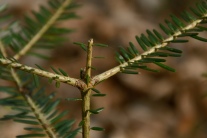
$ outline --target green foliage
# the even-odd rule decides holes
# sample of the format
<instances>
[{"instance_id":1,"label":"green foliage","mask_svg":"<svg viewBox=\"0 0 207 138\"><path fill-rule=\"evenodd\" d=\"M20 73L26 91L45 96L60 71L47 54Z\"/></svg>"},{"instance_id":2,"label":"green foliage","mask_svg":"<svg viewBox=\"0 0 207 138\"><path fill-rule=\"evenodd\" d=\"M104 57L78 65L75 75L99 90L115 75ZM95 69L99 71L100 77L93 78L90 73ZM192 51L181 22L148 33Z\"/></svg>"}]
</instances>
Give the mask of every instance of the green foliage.
<instances>
[{"instance_id":1,"label":"green foliage","mask_svg":"<svg viewBox=\"0 0 207 138\"><path fill-rule=\"evenodd\" d=\"M120 53L117 53L116 56L117 61L121 64L120 69L122 73L133 74L138 74L137 69L142 69L155 72L158 72L158 70L155 70L148 67L148 64L151 63L161 67L169 71L175 72L176 70L162 63L166 62L165 61L164 57L180 57L182 52L181 50L167 46L171 43L185 43L189 41L182 38L187 36L196 39L200 41L207 42L207 39L202 37L198 36L200 32L206 31L206 27L202 26L206 21L206 15L207 7L205 1L202 1L197 4L195 8L191 8L191 13L187 12L183 12L181 20L174 15L171 15L171 21L165 20L166 25L161 24L159 25L161 29L167 36L166 38L160 34L157 30L153 29L152 31L146 30L147 35L143 34L135 37L137 42L144 53L139 52L132 42L129 42L129 47L126 49L122 47L120 49Z\"/></svg>"},{"instance_id":2,"label":"green foliage","mask_svg":"<svg viewBox=\"0 0 207 138\"><path fill-rule=\"evenodd\" d=\"M21 55L28 54L36 56L42 58L48 58L44 55L40 54L34 50L38 49L42 49L40 50L54 48L54 46L57 46L64 42L67 39L63 36L66 34L73 32L73 30L72 29L62 28L57 26L58 23L62 21L71 19L78 18L78 17L72 10L80 5L73 3L71 5L70 0L52 0L48 2L49 7L44 6L40 6L39 11L32 11L32 16L25 15L23 24L19 25L19 31L10 30L9 34L1 38L1 39L4 44L9 46L14 52L14 53L18 53L20 51ZM21 52L23 49L27 50L21 53L20 50ZM31 47L32 51L28 51ZM14 56L15 58L19 58L20 57Z\"/></svg>"},{"instance_id":3,"label":"green foliage","mask_svg":"<svg viewBox=\"0 0 207 138\"><path fill-rule=\"evenodd\" d=\"M100 131L104 131L106 129L99 127L92 127L91 130Z\"/></svg>"},{"instance_id":4,"label":"green foliage","mask_svg":"<svg viewBox=\"0 0 207 138\"><path fill-rule=\"evenodd\" d=\"M31 126L24 129L28 131L32 134L21 135L16 137L22 138L31 137L43 137L47 136L71 138L74 136L71 136L78 133L78 131L76 130L71 130L71 128L74 122L74 120L68 120L62 119L64 116L68 114L68 111L57 112L57 107L60 102L60 100L56 100L54 99L55 95L55 93L51 93L48 95L45 94L45 92L44 88L35 88L35 84L28 84L24 91L24 94L20 94L18 89L14 87L8 86L1 86L0 88L0 92L7 93L8 95L7 97L0 99L0 105L7 106L16 111L16 114L6 115L0 120L6 120L11 119L15 121L16 122L22 123L30 125Z\"/></svg>"},{"instance_id":5,"label":"green foliage","mask_svg":"<svg viewBox=\"0 0 207 138\"><path fill-rule=\"evenodd\" d=\"M5 97L0 99L0 105L9 107L16 113L12 114L8 114L1 118L1 121L6 120L12 120L16 122L27 124L28 127L23 128L28 131L28 134L21 135L17 136L18 138L37 137L69 138L73 138L80 130L80 128L73 130L72 129L74 122L73 118L72 120L63 119L68 113L68 111L58 111L57 107L60 103L60 99L54 99L55 93L46 94L45 88L42 88L38 75L34 74L30 74L20 71L16 71L12 69L10 65L5 67L1 65L0 68L0 78L12 82L17 85L11 86L0 86L0 93L5 93L8 95ZM57 27L56 24L64 20L73 19L78 17L71 10L78 6L77 4L73 3L71 4L70 0L49 0L49 7L44 6L40 6L39 12L33 11L33 17L26 15L24 19L24 24L17 24L20 30L14 31L14 23L9 23L13 21L12 17L5 14L7 9L5 5L0 6L1 18L1 22L6 22L8 25L1 30L2 36L1 34L0 57L3 59L7 60L11 63L17 62L20 57L26 54L31 54L37 56L41 58L46 58L45 56L35 52L34 49L49 49L53 48L61 43L65 40L64 35L73 31L70 29ZM15 54L11 59L7 54L7 49L11 49ZM60 74L66 76L68 76L66 72L61 69L57 71L53 68L51 68ZM38 69L45 70L40 65L36 65ZM56 81L57 88L61 82ZM31 69L29 72L33 71L35 69ZM32 52L28 51L32 50ZM19 66L20 68L23 66Z\"/></svg>"}]
</instances>

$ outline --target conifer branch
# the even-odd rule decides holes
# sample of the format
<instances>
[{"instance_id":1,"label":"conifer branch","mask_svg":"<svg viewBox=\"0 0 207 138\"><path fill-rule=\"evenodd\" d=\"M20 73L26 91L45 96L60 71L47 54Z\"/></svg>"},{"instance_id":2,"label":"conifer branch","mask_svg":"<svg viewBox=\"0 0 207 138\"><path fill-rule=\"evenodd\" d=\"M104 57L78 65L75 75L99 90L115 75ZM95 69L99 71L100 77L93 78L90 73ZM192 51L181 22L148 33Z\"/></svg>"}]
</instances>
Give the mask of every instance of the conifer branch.
<instances>
[{"instance_id":1,"label":"conifer branch","mask_svg":"<svg viewBox=\"0 0 207 138\"><path fill-rule=\"evenodd\" d=\"M85 70L82 71L80 79L72 78L67 75L68 74L61 69L57 70L55 68L51 67L54 73L49 72L37 65L39 69L31 67L16 62L31 49L42 37L44 41L44 33L47 37L47 31L51 28L52 32L60 31L64 33L69 31L64 29L59 28L59 30L53 26L58 19L67 19L64 16L60 17L64 12L64 10L68 7L72 0L64 0L59 3L56 12L44 20L44 24L42 24L30 35L28 33L29 40L24 39L27 35L27 31L23 29L23 37L18 37L18 34L13 33L13 36L9 36L3 39L8 41L8 38L14 38L13 42L17 42L22 40L22 43L17 43L20 44L11 46L16 54L11 60L7 55L4 44L0 40L0 64L8 68L2 71L8 76L4 77L4 74L0 77L14 81L18 90L15 87L15 95L19 94L17 98L21 97L21 100L17 99L14 103L15 98L12 94L9 100L2 99L2 104L12 106L16 109L21 111L20 114L4 116L7 119L13 119L17 121L34 125L41 125L42 128L33 127L37 132L41 131L41 137L45 136L52 138L72 137L80 130L78 129L70 134L69 128L70 128L73 122L68 120L62 122L61 118L68 113L66 112L58 113L55 108L58 104L59 100L54 101L50 99L53 95L44 95L43 91L39 90L36 92L31 90L36 90L34 87L38 79L36 75L45 77L56 82L57 86L59 86L59 81L73 86L79 88L81 93L82 107L82 121L80 125L82 125L82 134L83 138L90 138L90 130L103 130L102 128L90 126L90 115L99 113L104 108L100 108L93 110L91 110L90 104L92 91L98 93L92 96L105 96L93 87L97 84L120 72L124 73L135 74L138 72L132 72L136 69L146 69L153 71L157 71L149 68L145 68L144 64L153 63L168 70L173 71L173 69L161 63L166 60L158 57L168 57L166 56L177 57L181 55L176 53L182 53L182 51L167 47L171 42L175 42L179 43L183 42L187 42L187 40L177 39L179 37L184 37L189 36L195 39L207 42L207 39L198 36L199 32L207 30L207 28L197 24L206 23L207 11L207 4L203 1L199 4L197 4L197 9L191 9L196 16L196 18L187 13L185 14L183 19L187 22L187 25L175 16L172 16L173 22L165 21L167 24L167 29L164 25L160 24L161 29L169 36L165 38L155 30L151 31L147 30L148 36L146 37L143 33L140 37L136 36L137 41L144 52L141 55L130 41L130 48L126 50L122 47L121 54L117 53L118 57L117 59L121 64L98 75L91 77L92 61L92 47L96 45L93 43L93 39L89 40L86 48L86 44L78 43L87 53L86 65ZM24 80L21 74L17 74L15 69L19 69L34 75L34 83L29 84L24 82ZM16 137L37 137L36 133L29 135L22 135ZM42 23L41 16L42 12L33 14L39 17L36 18ZM53 1L52 7L56 9L56 0ZM30 23L34 21L29 18L26 20ZM21 108L21 104L18 105L20 100L23 106ZM47 12L48 10L43 8L42 10ZM30 116L31 110L34 115ZM57 40L62 42L62 38ZM37 119L39 121L33 121L33 119ZM29 26L31 25L28 24L29 29L32 30ZM9 102L11 98L12 103ZM32 120L27 120L29 118ZM55 39L56 37L51 38ZM69 18L68 14L67 18Z\"/></svg>"},{"instance_id":2,"label":"conifer branch","mask_svg":"<svg viewBox=\"0 0 207 138\"><path fill-rule=\"evenodd\" d=\"M78 79L73 78L57 74L49 72L35 68L24 65L21 64L14 61L12 61L8 59L4 58L0 58L0 64L8 66L12 68L16 68L30 73L33 74L34 74L44 77L57 81L69 84L70 85L80 88L83 88L85 84L85 83Z\"/></svg>"},{"instance_id":3,"label":"conifer branch","mask_svg":"<svg viewBox=\"0 0 207 138\"><path fill-rule=\"evenodd\" d=\"M65 0L65 1L54 14L51 18L36 34L24 47L24 48L15 55L14 56L13 58L17 60L21 58L21 56L25 55L32 47L44 34L56 21L64 11L64 9L73 1L71 0Z\"/></svg>"},{"instance_id":4,"label":"conifer branch","mask_svg":"<svg viewBox=\"0 0 207 138\"><path fill-rule=\"evenodd\" d=\"M17 86L20 93L24 99L28 104L30 108L33 112L35 116L41 125L44 130L45 130L45 133L47 133L48 137L53 138L58 138L57 134L55 133L53 129L50 125L50 122L45 118L48 116L46 116L41 113L41 109L36 105L32 98L28 95L28 91L22 87L25 87L23 86L21 81L18 75L12 67L10 70L10 72L16 84L16 86ZM0 41L0 50L2 54L6 59L7 55L7 54L5 49L2 43Z\"/></svg>"},{"instance_id":5,"label":"conifer branch","mask_svg":"<svg viewBox=\"0 0 207 138\"><path fill-rule=\"evenodd\" d=\"M178 36L191 29L195 28L198 24L202 22L207 15L202 16L204 17L198 19L194 21L182 28L178 31L177 31L172 35L162 41L162 43L154 46L148 50L132 59L129 60L129 61L122 64L100 74L93 77L91 82L93 86L94 85L95 85L102 81L107 79L116 74L120 72L122 67L123 68L129 66L129 63L133 63L133 62L141 60L144 57L150 54L155 52L161 48L167 46L171 41L176 39Z\"/></svg>"},{"instance_id":6,"label":"conifer branch","mask_svg":"<svg viewBox=\"0 0 207 138\"><path fill-rule=\"evenodd\" d=\"M87 52L87 56L86 67L85 80L87 87L85 88L86 90L81 91L82 99L82 123L83 121L82 129L83 133L82 134L83 138L89 138L90 136L90 111L89 113L90 107L91 90L90 88L91 78L91 74L92 58L92 51L93 43L93 39L91 39L88 41Z\"/></svg>"},{"instance_id":7,"label":"conifer branch","mask_svg":"<svg viewBox=\"0 0 207 138\"><path fill-rule=\"evenodd\" d=\"M38 121L41 125L42 127L45 131L46 134L47 132L48 137L51 138L59 138L57 133L55 132L53 126L52 128L51 124L47 118L49 116L44 115L41 111L41 108L38 107L33 100L29 95L25 94L24 97L28 104L30 105L31 109L33 112L35 116L38 120Z\"/></svg>"}]
</instances>

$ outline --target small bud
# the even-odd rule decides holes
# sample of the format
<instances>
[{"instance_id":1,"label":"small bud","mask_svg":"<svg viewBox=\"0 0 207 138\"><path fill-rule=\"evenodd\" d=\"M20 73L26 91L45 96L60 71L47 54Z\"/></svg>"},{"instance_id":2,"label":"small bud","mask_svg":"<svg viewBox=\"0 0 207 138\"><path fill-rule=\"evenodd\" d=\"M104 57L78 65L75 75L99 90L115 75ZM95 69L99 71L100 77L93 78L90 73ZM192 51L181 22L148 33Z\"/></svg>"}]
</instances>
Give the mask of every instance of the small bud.
<instances>
[{"instance_id":1,"label":"small bud","mask_svg":"<svg viewBox=\"0 0 207 138\"><path fill-rule=\"evenodd\" d=\"M85 69L81 68L80 73L80 78L83 79L85 78L85 75L86 69L84 68Z\"/></svg>"}]
</instances>

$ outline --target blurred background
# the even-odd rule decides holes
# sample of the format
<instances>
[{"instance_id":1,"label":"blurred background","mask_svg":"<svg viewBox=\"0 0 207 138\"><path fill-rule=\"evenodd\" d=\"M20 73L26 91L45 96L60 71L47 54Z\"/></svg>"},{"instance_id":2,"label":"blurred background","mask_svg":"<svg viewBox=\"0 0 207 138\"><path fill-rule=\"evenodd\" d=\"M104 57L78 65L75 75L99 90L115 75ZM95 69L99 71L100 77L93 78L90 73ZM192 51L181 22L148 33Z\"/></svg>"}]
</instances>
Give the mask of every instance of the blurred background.
<instances>
[{"instance_id":1,"label":"blurred background","mask_svg":"<svg viewBox=\"0 0 207 138\"><path fill-rule=\"evenodd\" d=\"M99 84L96 88L108 96L99 98L92 98L92 108L96 109L102 107L106 108L100 114L91 116L92 126L99 126L107 129L103 132L91 132L91 138L207 138L207 98L204 96L207 95L207 79L201 75L207 72L207 43L189 39L190 43L173 44L172 46L184 51L181 58L168 58L167 65L176 69L175 74L160 68L160 73L153 73L140 70L140 75L132 75L118 74ZM181 12L196 4L196 0L136 0L76 0L83 6L76 10L81 19L65 21L59 25L75 29L75 31L67 36L69 41L62 46L58 46L55 50L44 53L51 55L51 59L47 61L32 57L25 57L19 62L32 66L37 63L47 69L51 66L63 69L68 72L69 76L79 78L80 69L85 66L86 53L79 47L73 44L73 42L81 42L86 43L92 37L95 43L101 43L108 44L109 48L94 48L94 55L99 56L104 56L104 59L94 59L93 64L96 69L92 75L97 75L119 64L115 59L115 54L118 50L120 46L127 47L130 40L136 44L135 36L145 32L146 29L155 29L160 30L157 24L163 23L165 19L170 19L168 15L173 14L179 16ZM81 97L78 89L63 84L57 89L54 85L48 84L47 80L43 78L43 83L48 86L48 92L57 91L57 97L63 100L59 108L71 110L67 118L75 118L78 124L81 118L80 102L71 102L64 100L67 97ZM17 19L22 20L23 15L28 14L33 10L38 10L39 4L46 4L46 0L0 0L0 4L4 3L8 3L10 8L10 14L14 15ZM0 130L1 138L13 138L18 134L24 133L22 125L12 121L0 122ZM0 107L0 117L11 111L4 107ZM206 33L200 34L205 37ZM82 137L79 134L77 138Z\"/></svg>"}]
</instances>

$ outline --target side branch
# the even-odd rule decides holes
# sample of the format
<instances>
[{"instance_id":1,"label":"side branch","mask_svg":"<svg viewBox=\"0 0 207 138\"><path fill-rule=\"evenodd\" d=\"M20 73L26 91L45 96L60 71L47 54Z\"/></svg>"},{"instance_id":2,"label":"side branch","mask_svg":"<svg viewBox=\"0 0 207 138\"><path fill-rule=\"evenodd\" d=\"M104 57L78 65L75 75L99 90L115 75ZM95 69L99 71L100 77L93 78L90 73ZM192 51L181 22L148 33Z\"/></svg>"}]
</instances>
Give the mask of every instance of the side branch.
<instances>
[{"instance_id":1,"label":"side branch","mask_svg":"<svg viewBox=\"0 0 207 138\"><path fill-rule=\"evenodd\" d=\"M92 85L95 85L104 80L105 80L118 73L122 70L120 69L128 66L128 63L133 63L133 62L141 60L144 56L148 55L155 52L159 49L168 45L171 41L176 39L179 35L186 31L196 27L200 22L202 22L203 19L198 19L189 24L184 27L167 38L161 42L161 44L156 45L140 55L132 59L127 62L124 63L100 74L93 77L91 81Z\"/></svg>"},{"instance_id":2,"label":"side branch","mask_svg":"<svg viewBox=\"0 0 207 138\"><path fill-rule=\"evenodd\" d=\"M30 107L33 112L35 116L38 120L42 127L45 131L45 132L48 136L50 138L57 138L59 137L57 132L55 132L50 122L47 118L47 116L42 113L41 110L41 109L34 101L30 96L26 94L22 94L26 101L30 106Z\"/></svg>"},{"instance_id":3,"label":"side branch","mask_svg":"<svg viewBox=\"0 0 207 138\"><path fill-rule=\"evenodd\" d=\"M57 138L58 137L56 133L52 128L52 127L48 126L50 125L49 121L47 121L46 116L41 113L41 109L37 106L31 97L27 93L23 88L22 83L18 75L12 67L10 70L10 72L11 74L14 79L18 89L19 89L19 91L22 96L28 104L30 108L33 112L35 116L38 120L42 127L45 131L49 137L53 138ZM0 50L3 56L6 57L7 57L7 54L5 49L1 41L0 42Z\"/></svg>"},{"instance_id":4,"label":"side branch","mask_svg":"<svg viewBox=\"0 0 207 138\"><path fill-rule=\"evenodd\" d=\"M49 72L35 68L29 66L23 65L19 63L12 61L8 59L0 58L0 64L5 65L9 66L7 67L16 68L30 73L35 74L39 76L45 77L53 80L61 82L66 83L75 87L82 88L84 87L85 83L78 79L73 78L64 76Z\"/></svg>"},{"instance_id":5,"label":"side branch","mask_svg":"<svg viewBox=\"0 0 207 138\"><path fill-rule=\"evenodd\" d=\"M44 34L56 21L64 11L65 8L70 4L72 0L65 0L65 1L62 5L55 13L52 17L39 31L29 42L29 43L26 44L22 50L15 55L14 56L13 58L17 60L21 58L20 57L26 54L32 47Z\"/></svg>"}]
</instances>

